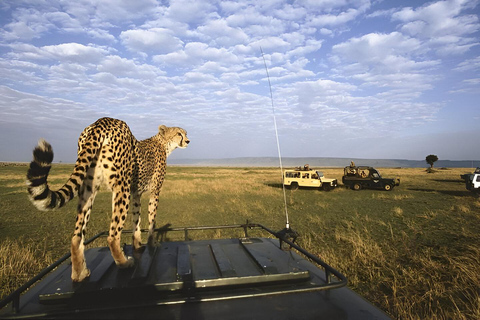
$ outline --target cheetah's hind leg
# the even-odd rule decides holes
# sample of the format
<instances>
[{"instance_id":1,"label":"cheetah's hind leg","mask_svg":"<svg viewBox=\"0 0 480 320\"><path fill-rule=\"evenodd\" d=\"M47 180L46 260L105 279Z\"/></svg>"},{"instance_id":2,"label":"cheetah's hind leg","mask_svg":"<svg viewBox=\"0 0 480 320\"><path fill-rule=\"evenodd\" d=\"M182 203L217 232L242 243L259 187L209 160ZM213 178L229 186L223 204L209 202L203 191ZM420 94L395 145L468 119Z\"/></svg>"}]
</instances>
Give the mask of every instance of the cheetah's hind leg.
<instances>
[{"instance_id":1,"label":"cheetah's hind leg","mask_svg":"<svg viewBox=\"0 0 480 320\"><path fill-rule=\"evenodd\" d=\"M137 193L133 193L135 194L132 194L132 206L133 234L132 241L133 239L134 255L136 254L134 253L142 253L145 248L146 247L142 246L141 235L141 230L140 225L141 219L140 215L141 201L140 202L141 198Z\"/></svg>"},{"instance_id":2,"label":"cheetah's hind leg","mask_svg":"<svg viewBox=\"0 0 480 320\"><path fill-rule=\"evenodd\" d=\"M120 245L121 235L124 225L127 211L128 211L130 196L125 193L121 191L121 186L120 188L117 184L112 193L113 210L112 215L112 220L110 226L109 235L107 239L113 259L119 268L126 268L134 266L134 261L132 257L126 257Z\"/></svg>"},{"instance_id":3,"label":"cheetah's hind leg","mask_svg":"<svg viewBox=\"0 0 480 320\"><path fill-rule=\"evenodd\" d=\"M90 276L90 271L87 267L84 252L84 240L87 224L90 217L91 210L98 188L92 188L92 181L87 179L79 192L79 203L77 209L77 219L75 229L71 243L71 250L72 272L71 277L73 282L80 282Z\"/></svg>"}]
</instances>

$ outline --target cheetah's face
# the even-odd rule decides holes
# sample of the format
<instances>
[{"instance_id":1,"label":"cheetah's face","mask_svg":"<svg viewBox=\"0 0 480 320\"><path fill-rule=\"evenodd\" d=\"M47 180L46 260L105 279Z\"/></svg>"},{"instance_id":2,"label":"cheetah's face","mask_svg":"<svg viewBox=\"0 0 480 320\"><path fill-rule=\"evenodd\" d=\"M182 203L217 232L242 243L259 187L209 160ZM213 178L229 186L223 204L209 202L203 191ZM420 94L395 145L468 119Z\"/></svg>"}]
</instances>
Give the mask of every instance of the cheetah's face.
<instances>
[{"instance_id":1,"label":"cheetah's face","mask_svg":"<svg viewBox=\"0 0 480 320\"><path fill-rule=\"evenodd\" d=\"M163 137L169 146L169 149L172 150L176 148L186 148L190 141L187 136L187 132L183 129L178 127L167 127L163 125L159 127L159 132Z\"/></svg>"},{"instance_id":2,"label":"cheetah's face","mask_svg":"<svg viewBox=\"0 0 480 320\"><path fill-rule=\"evenodd\" d=\"M172 141L177 144L179 148L186 148L190 141L187 136L187 134L185 130L181 128L175 127L176 128L172 128L175 132L173 133L173 137Z\"/></svg>"}]
</instances>

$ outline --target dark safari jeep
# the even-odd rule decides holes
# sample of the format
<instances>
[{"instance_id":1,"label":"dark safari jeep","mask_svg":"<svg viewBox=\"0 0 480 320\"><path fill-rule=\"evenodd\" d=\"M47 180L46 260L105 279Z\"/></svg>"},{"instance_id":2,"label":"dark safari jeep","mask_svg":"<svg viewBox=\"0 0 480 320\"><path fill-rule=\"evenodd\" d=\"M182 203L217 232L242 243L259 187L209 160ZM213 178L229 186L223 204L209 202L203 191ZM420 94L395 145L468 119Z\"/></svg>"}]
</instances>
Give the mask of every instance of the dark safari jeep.
<instances>
[{"instance_id":1,"label":"dark safari jeep","mask_svg":"<svg viewBox=\"0 0 480 320\"><path fill-rule=\"evenodd\" d=\"M344 176L342 177L342 181L345 186L350 188L354 190L359 190L363 188L382 189L387 191L391 191L394 187L400 184L400 178L391 179L393 178L383 178L380 174L375 168L366 166L356 166L352 163L351 165L344 168Z\"/></svg>"},{"instance_id":2,"label":"dark safari jeep","mask_svg":"<svg viewBox=\"0 0 480 320\"><path fill-rule=\"evenodd\" d=\"M135 256L135 267L122 270L116 266L107 247L92 247L86 250L87 263L91 271L91 276L81 283L72 283L70 253L66 255L9 296L0 303L0 319L63 319L67 318L88 319L277 319L390 319L386 314L348 288L345 276L295 243L296 233L287 228L277 233L263 226L246 222L242 225L172 228L168 226L156 230L158 242ZM192 234L211 232L220 229L239 235L234 238L191 240ZM85 244L91 243L97 238L107 236L105 231L89 240ZM132 255L132 246L125 246L124 250L128 255ZM179 240L172 241L170 233L179 234Z\"/></svg>"}]
</instances>

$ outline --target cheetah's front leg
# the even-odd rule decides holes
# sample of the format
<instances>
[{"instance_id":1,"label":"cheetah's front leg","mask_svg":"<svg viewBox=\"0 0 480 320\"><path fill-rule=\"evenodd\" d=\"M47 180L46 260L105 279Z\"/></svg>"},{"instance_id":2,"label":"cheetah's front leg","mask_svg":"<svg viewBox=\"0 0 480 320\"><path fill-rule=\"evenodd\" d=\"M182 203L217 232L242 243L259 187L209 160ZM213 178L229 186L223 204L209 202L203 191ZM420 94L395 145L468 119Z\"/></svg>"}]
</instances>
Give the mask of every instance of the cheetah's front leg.
<instances>
[{"instance_id":1,"label":"cheetah's front leg","mask_svg":"<svg viewBox=\"0 0 480 320\"><path fill-rule=\"evenodd\" d=\"M148 241L148 245L150 246L154 246L155 242L153 234L155 227L155 220L157 212L158 202L158 197L159 193L154 193L152 192L149 202L149 209L148 207L149 215L149 222Z\"/></svg>"}]
</instances>

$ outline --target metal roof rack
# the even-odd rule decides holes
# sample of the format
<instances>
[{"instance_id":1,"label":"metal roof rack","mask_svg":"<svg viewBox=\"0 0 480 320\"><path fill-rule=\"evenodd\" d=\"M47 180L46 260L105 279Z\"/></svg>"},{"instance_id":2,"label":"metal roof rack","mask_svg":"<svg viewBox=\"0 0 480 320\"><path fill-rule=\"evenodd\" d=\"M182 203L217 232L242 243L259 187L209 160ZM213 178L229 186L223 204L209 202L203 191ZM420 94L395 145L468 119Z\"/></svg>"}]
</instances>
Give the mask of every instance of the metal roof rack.
<instances>
[{"instance_id":1,"label":"metal roof rack","mask_svg":"<svg viewBox=\"0 0 480 320\"><path fill-rule=\"evenodd\" d=\"M180 227L167 226L156 229L158 244L154 246L146 246L144 252L134 252L131 246L124 245L125 254L135 256L135 267L122 269L116 267L108 247L97 247L86 250L86 259L91 272L91 276L81 283L73 283L70 278L71 264L68 260L70 254L65 255L0 302L0 308L11 306L0 311L0 318L21 318L106 317L127 318L137 315L143 318L155 317L166 312L187 314L194 316L201 314L208 317L236 318L232 310L243 310L252 306L253 301L258 304L257 313L285 316L283 308L292 308L308 302L315 307L300 312L314 314L317 303L323 304L324 311L356 314L360 310L370 310L371 314L385 315L347 288L343 288L347 283L346 277L318 257L310 253L295 243L297 234L289 228L276 232L260 224L250 223L214 226ZM240 229L241 238L190 240L194 231L217 230L222 229ZM171 233L180 234L183 240L170 242L166 236ZM109 233L101 232L84 243L89 244L102 237L106 237ZM249 237L250 230L258 231L268 237ZM312 294L316 292L337 292L338 287L339 292L326 295ZM285 306L279 309L280 300Z\"/></svg>"}]
</instances>

